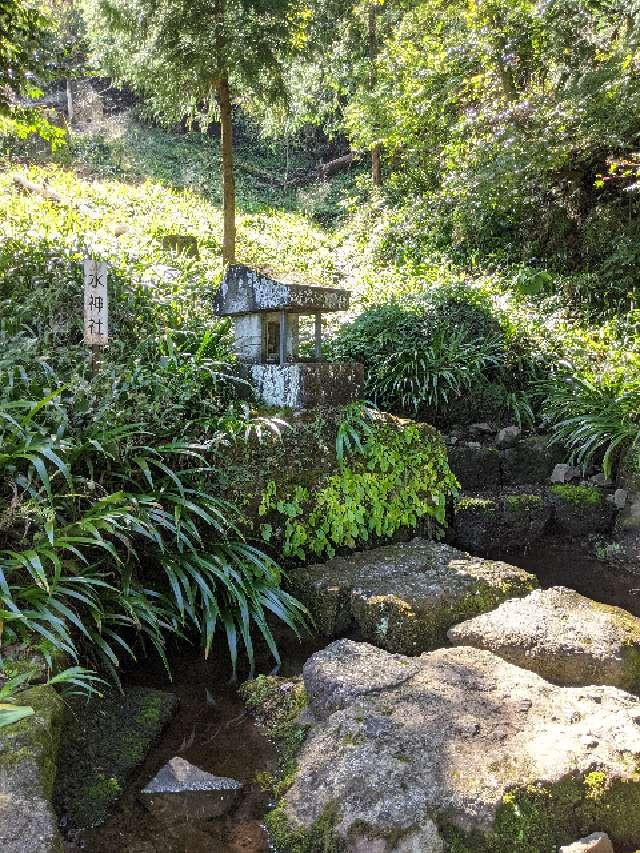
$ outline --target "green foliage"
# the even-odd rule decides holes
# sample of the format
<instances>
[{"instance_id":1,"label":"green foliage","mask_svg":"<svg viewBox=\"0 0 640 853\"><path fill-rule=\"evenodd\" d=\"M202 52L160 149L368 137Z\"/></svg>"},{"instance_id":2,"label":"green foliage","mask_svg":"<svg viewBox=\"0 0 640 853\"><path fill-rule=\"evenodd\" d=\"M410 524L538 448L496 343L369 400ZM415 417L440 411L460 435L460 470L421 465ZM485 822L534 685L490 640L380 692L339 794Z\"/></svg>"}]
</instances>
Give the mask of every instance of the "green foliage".
<instances>
[{"instance_id":1,"label":"green foliage","mask_svg":"<svg viewBox=\"0 0 640 853\"><path fill-rule=\"evenodd\" d=\"M20 705L16 704L19 700L19 691L27 686L31 678L32 672L28 672L9 678L0 687L0 729L34 714L34 709L28 705ZM90 670L79 666L73 666L62 670L47 680L46 685L64 685L68 695L80 689L84 694L96 693L98 689L97 685L105 683Z\"/></svg>"},{"instance_id":2,"label":"green foliage","mask_svg":"<svg viewBox=\"0 0 640 853\"><path fill-rule=\"evenodd\" d=\"M388 538L402 528L415 528L421 519L433 519L439 526L444 524L446 498L455 492L457 484L446 463L446 451L436 434L415 424L397 425L375 416L363 424L364 412L350 407L338 431L338 472L329 475L313 491L299 484L280 494L275 481L270 481L263 492L258 514L274 520L266 532L271 539L274 527L281 531L284 555L304 559L308 554L333 556L339 547L353 548L373 537Z\"/></svg>"},{"instance_id":3,"label":"green foliage","mask_svg":"<svg viewBox=\"0 0 640 853\"><path fill-rule=\"evenodd\" d=\"M611 479L616 462L628 451L633 459L640 455L640 362L633 352L621 352L625 364L611 364L597 374L586 368L567 371L544 385L546 395L545 414L552 427L555 439L571 449L574 461L585 467L601 458L605 475Z\"/></svg>"},{"instance_id":4,"label":"green foliage","mask_svg":"<svg viewBox=\"0 0 640 853\"><path fill-rule=\"evenodd\" d=\"M392 302L367 309L351 324L340 328L332 346L335 355L342 359L361 361L366 367L366 395L386 410L445 424L454 422L461 405L468 408L473 417L488 416L501 420L512 418L520 422L532 422L534 417L533 403L529 396L533 381L545 371L544 357L526 330L517 326L487 299L461 288L451 289L446 287L434 289L420 300Z\"/></svg>"},{"instance_id":5,"label":"green foliage","mask_svg":"<svg viewBox=\"0 0 640 853\"><path fill-rule=\"evenodd\" d=\"M50 659L57 650L72 658L105 667L115 676L120 654L137 654L145 642L163 655L168 635L199 635L206 654L220 635L225 638L235 667L240 648L253 661L253 636L261 635L278 661L278 652L268 622L268 613L300 630L304 612L279 588L281 575L275 563L241 537L241 513L215 497L220 471L208 462L209 452L230 442L275 428L268 418L252 419L249 405L237 401L247 390L233 376L228 323L215 320L210 309L219 245L209 238L209 222L219 215L208 203L150 182L143 187L81 183L73 173L53 168L45 172L69 204L56 205L16 194L7 175L0 177L6 227L0 242L0 570L5 644L35 633ZM89 253L109 262L112 340L94 377L82 340L80 260ZM173 255L160 245L160 222L168 230L188 230L198 221L203 260ZM131 207L155 213L116 238L115 225L128 218ZM81 193L92 211L75 204ZM43 171L31 176L41 182Z\"/></svg>"},{"instance_id":6,"label":"green foliage","mask_svg":"<svg viewBox=\"0 0 640 853\"><path fill-rule=\"evenodd\" d=\"M632 172L626 177L615 165L628 159L636 144L635 116L640 98L637 52L638 11L623 11L616 2L503 0L471 4L425 0L409 4L382 3L377 17L380 42L373 86L367 74L362 6L356 3L336 39L328 40L324 53L309 60L296 79L309 81L300 93L293 83L294 115L315 91L313 80L322 80L326 94L318 97L320 117L334 90L342 95L330 121L346 129L355 150L382 145L388 179L384 197L373 199L373 236L383 234L385 260L424 265L442 253L474 268L479 262L493 271L497 263L515 265L520 293L537 294L564 287L574 304L610 314L638 302L638 198Z\"/></svg>"},{"instance_id":7,"label":"green foliage","mask_svg":"<svg viewBox=\"0 0 640 853\"><path fill-rule=\"evenodd\" d=\"M42 12L41 5L29 0L4 0L0 6L0 32L3 36L0 40L0 75L3 85L0 95L0 112L7 113L11 101L10 96L20 93L27 84L29 74L35 72L42 60L38 56L47 22Z\"/></svg>"},{"instance_id":8,"label":"green foliage","mask_svg":"<svg viewBox=\"0 0 640 853\"><path fill-rule=\"evenodd\" d=\"M172 125L186 117L200 122L203 128L210 124L216 112L215 89L220 80L228 80L242 92L258 91L273 96L282 91L280 76L283 63L303 37L305 21L297 4L287 0L272 0L260 2L253 0L228 0L224 3L198 2L147 2L143 0L93 0L89 4L90 33L95 53L107 70L120 80L130 83L146 96L145 110L161 121Z\"/></svg>"},{"instance_id":9,"label":"green foliage","mask_svg":"<svg viewBox=\"0 0 640 853\"><path fill-rule=\"evenodd\" d=\"M54 29L54 25L48 14L48 4L35 2L31 0L2 0L0 10L0 137L14 137L23 140L34 134L49 142L54 149L65 142L65 133L51 123L43 112L20 102L21 97L39 97L42 93L36 84L42 83L50 77L52 70L49 66L48 52L50 37Z\"/></svg>"},{"instance_id":10,"label":"green foliage","mask_svg":"<svg viewBox=\"0 0 640 853\"><path fill-rule=\"evenodd\" d=\"M253 667L252 628L261 633L278 662L278 652L265 616L270 612L297 631L304 611L279 587L280 573L275 564L256 549L241 541L235 510L197 485L214 472L196 447L176 442L154 448L140 442L143 434L133 428L91 428L73 439L60 429L53 437L37 417L53 400L45 398L33 404L21 400L5 402L0 408L3 450L0 459L0 482L3 494L12 497L0 525L0 538L5 548L0 553L0 618L18 637L26 631L40 636L50 647L77 661L80 654L79 641L115 675L119 651L135 654L126 632L150 642L164 659L165 634L197 629L206 656L219 626L225 632L234 670L240 641ZM158 567L166 583L144 580L140 567L143 555L146 565ZM60 396L64 389L57 389L49 398Z\"/></svg>"}]
</instances>

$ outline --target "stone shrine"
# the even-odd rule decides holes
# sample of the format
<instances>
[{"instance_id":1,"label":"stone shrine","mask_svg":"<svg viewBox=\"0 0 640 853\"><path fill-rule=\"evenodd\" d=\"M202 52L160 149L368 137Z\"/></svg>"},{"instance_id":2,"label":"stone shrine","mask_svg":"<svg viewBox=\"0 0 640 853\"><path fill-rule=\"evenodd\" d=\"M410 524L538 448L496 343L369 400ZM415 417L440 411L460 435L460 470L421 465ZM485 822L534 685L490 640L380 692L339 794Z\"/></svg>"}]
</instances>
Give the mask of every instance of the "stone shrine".
<instances>
[{"instance_id":1,"label":"stone shrine","mask_svg":"<svg viewBox=\"0 0 640 853\"><path fill-rule=\"evenodd\" d=\"M242 265L230 265L217 295L214 306L218 316L230 316L234 322L235 351L240 362L244 364L258 397L267 405L300 409L323 405L340 405L361 397L363 378L363 365L355 363L330 363L322 360L322 314L346 310L349 306L349 292L340 289L280 282ZM301 358L300 353L300 318L306 315L314 318L313 358Z\"/></svg>"}]
</instances>

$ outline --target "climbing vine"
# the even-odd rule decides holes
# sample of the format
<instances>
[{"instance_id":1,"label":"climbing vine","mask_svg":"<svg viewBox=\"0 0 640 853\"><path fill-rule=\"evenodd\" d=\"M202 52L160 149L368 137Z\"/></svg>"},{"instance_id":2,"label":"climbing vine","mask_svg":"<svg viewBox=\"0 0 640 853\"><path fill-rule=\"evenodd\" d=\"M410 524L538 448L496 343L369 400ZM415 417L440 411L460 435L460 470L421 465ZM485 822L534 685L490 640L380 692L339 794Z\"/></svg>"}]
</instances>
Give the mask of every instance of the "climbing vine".
<instances>
[{"instance_id":1,"label":"climbing vine","mask_svg":"<svg viewBox=\"0 0 640 853\"><path fill-rule=\"evenodd\" d=\"M373 537L389 538L402 528L415 528L422 518L431 518L439 525L444 525L446 500L457 491L457 482L448 467L446 451L437 433L428 427L414 423L392 423L359 405L348 407L338 429L336 445L337 471L328 475L315 490L296 484L283 488L270 479L262 493L258 514L266 520L261 526L262 538L268 542L275 536L282 541L284 556L306 559L308 555L333 557L339 547L353 548Z\"/></svg>"}]
</instances>

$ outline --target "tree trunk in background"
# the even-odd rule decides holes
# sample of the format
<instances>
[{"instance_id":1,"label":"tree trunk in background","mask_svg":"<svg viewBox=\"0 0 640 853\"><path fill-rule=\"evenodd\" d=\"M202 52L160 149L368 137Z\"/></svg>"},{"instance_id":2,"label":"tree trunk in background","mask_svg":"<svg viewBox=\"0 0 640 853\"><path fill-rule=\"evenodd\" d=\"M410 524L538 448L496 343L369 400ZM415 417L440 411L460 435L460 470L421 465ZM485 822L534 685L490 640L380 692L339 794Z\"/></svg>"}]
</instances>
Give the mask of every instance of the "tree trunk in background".
<instances>
[{"instance_id":1,"label":"tree trunk in background","mask_svg":"<svg viewBox=\"0 0 640 853\"><path fill-rule=\"evenodd\" d=\"M508 48L505 37L503 33L504 27L502 22L498 17L493 17L490 22L493 32L492 40L494 47L494 60L500 81L501 86L505 99L511 102L515 102L518 98L518 93L512 69L509 65L507 60Z\"/></svg>"},{"instance_id":2,"label":"tree trunk in background","mask_svg":"<svg viewBox=\"0 0 640 853\"><path fill-rule=\"evenodd\" d=\"M68 118L68 122L69 126L73 123L73 97L71 81L68 77L66 83L67 110Z\"/></svg>"},{"instance_id":3,"label":"tree trunk in background","mask_svg":"<svg viewBox=\"0 0 640 853\"><path fill-rule=\"evenodd\" d=\"M235 263L236 255L236 225L235 216L236 198L234 168L232 111L228 79L221 79L217 85L218 97L220 112L223 196L223 261L226 265Z\"/></svg>"},{"instance_id":4,"label":"tree trunk in background","mask_svg":"<svg viewBox=\"0 0 640 853\"><path fill-rule=\"evenodd\" d=\"M368 11L368 36L370 68L369 79L371 91L375 89L376 81L377 41L377 8L375 4L370 4ZM373 148L371 153L372 159L372 169L371 176L373 185L379 188L382 184L381 157L381 146L377 143Z\"/></svg>"}]
</instances>

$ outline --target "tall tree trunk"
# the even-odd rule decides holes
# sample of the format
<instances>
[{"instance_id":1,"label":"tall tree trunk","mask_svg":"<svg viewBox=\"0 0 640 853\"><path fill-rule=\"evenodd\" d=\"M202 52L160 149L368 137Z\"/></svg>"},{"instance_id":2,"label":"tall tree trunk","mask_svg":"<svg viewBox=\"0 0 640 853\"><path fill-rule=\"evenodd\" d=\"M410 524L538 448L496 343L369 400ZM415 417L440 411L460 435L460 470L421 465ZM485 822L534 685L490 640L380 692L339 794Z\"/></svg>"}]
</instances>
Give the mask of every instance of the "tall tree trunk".
<instances>
[{"instance_id":1,"label":"tall tree trunk","mask_svg":"<svg viewBox=\"0 0 640 853\"><path fill-rule=\"evenodd\" d=\"M73 121L74 116L73 103L73 96L71 80L67 77L66 82L67 111L68 124L71 125Z\"/></svg>"},{"instance_id":2,"label":"tall tree trunk","mask_svg":"<svg viewBox=\"0 0 640 853\"><path fill-rule=\"evenodd\" d=\"M506 56L508 52L503 23L500 19L494 16L489 23L493 29L493 35L492 39L494 50L494 61L500 80L501 86L505 99L511 102L515 102L518 98L518 92L513 72L507 61Z\"/></svg>"},{"instance_id":3,"label":"tall tree trunk","mask_svg":"<svg viewBox=\"0 0 640 853\"><path fill-rule=\"evenodd\" d=\"M377 8L375 3L370 3L368 11L368 39L370 70L369 75L369 79L371 91L375 89L376 81L377 47ZM379 188L382 184L381 155L381 145L377 144L373 147L371 154L372 158L372 167L371 176L373 185Z\"/></svg>"},{"instance_id":4,"label":"tall tree trunk","mask_svg":"<svg viewBox=\"0 0 640 853\"><path fill-rule=\"evenodd\" d=\"M234 167L232 111L228 79L218 81L217 88L220 113L221 135L222 171L223 195L223 261L226 265L235 263L236 255L236 223L235 219L236 199Z\"/></svg>"}]
</instances>

